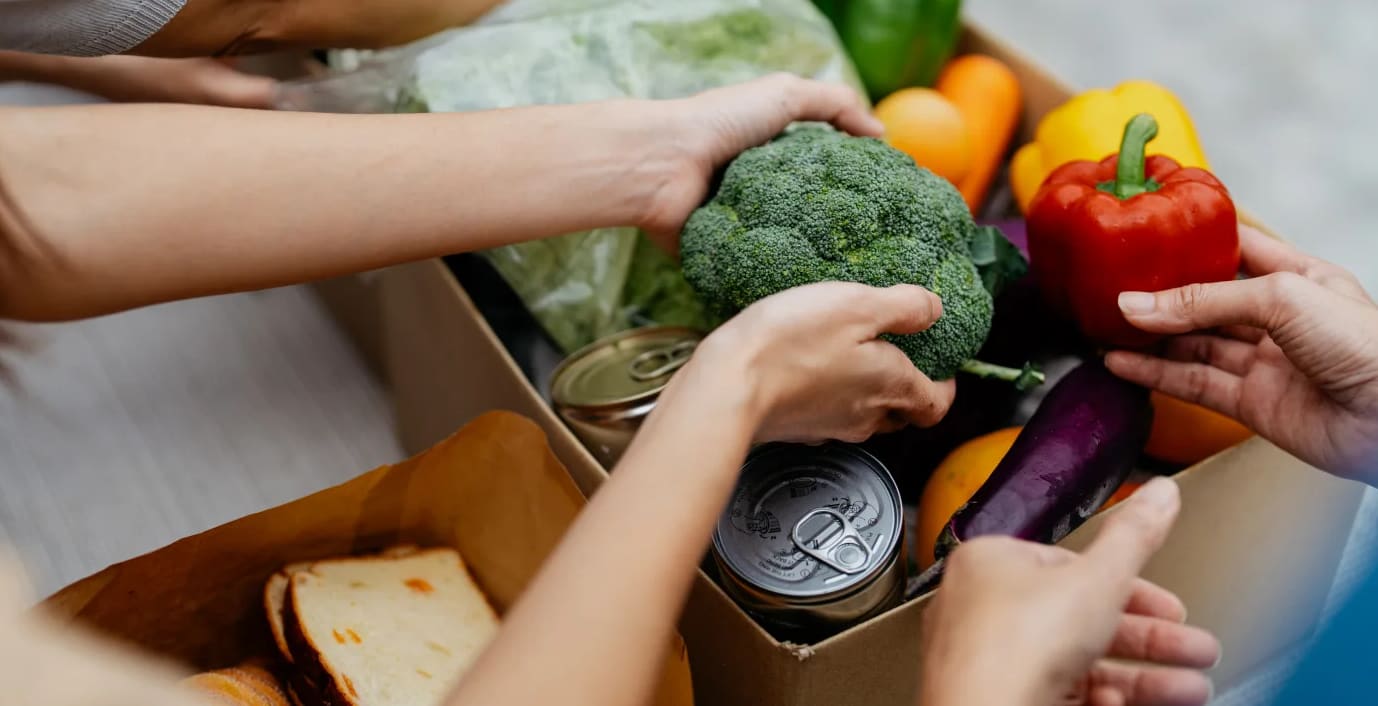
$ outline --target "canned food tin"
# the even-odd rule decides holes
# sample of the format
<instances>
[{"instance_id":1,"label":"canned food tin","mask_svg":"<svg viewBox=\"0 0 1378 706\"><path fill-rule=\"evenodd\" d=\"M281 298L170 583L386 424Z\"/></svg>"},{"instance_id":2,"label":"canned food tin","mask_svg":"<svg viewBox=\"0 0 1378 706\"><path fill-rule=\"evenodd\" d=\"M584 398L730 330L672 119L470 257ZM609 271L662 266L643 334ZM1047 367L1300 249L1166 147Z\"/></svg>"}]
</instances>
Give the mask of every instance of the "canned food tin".
<instances>
[{"instance_id":1,"label":"canned food tin","mask_svg":"<svg viewBox=\"0 0 1378 706\"><path fill-rule=\"evenodd\" d=\"M727 509L719 519L713 537L713 554L723 589L778 638L812 643L897 605L902 597L907 569L903 554L903 520L900 494L892 475L877 459L856 446L834 443L821 446L774 444L759 447L747 459Z\"/></svg>"},{"instance_id":2,"label":"canned food tin","mask_svg":"<svg viewBox=\"0 0 1378 706\"><path fill-rule=\"evenodd\" d=\"M596 458L609 469L614 465L630 443L641 423L651 412L659 395L675 372L687 362L702 336L694 330L676 327L648 327L623 332L595 342L571 355L552 373L551 398L554 409Z\"/></svg>"}]
</instances>

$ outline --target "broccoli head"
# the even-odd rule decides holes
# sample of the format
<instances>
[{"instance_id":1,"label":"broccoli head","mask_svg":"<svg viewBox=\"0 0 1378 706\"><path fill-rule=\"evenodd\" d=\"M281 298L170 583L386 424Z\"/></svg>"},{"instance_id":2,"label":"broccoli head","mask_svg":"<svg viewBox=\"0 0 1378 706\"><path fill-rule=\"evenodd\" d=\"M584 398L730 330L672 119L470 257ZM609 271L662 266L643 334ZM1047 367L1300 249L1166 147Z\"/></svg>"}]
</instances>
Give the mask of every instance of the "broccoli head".
<instances>
[{"instance_id":1,"label":"broccoli head","mask_svg":"<svg viewBox=\"0 0 1378 706\"><path fill-rule=\"evenodd\" d=\"M703 301L719 317L729 317L759 299L793 287L821 281L840 280L879 286L918 284L936 293L944 303L944 315L932 328L918 334L889 337L923 372L935 379L950 379L980 350L990 330L994 302L971 258L970 243L977 228L960 193L949 182L916 165L911 158L877 139L848 136L825 126L803 125L737 157L727 168L715 197L693 213L681 234L682 272Z\"/></svg>"}]
</instances>

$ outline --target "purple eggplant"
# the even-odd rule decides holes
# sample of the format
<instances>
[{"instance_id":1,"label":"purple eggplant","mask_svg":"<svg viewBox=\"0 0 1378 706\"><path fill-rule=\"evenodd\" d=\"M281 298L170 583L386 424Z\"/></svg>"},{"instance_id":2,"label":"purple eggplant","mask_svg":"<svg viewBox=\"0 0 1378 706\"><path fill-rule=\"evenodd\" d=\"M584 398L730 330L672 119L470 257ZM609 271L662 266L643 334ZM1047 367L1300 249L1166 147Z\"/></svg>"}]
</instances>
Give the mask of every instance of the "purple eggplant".
<instances>
[{"instance_id":1,"label":"purple eggplant","mask_svg":"<svg viewBox=\"0 0 1378 706\"><path fill-rule=\"evenodd\" d=\"M1148 391L1112 375L1098 359L1078 366L1054 385L1017 438L1013 446L971 500L955 513L938 539L936 555L942 558L961 542L979 536L996 534L1045 543L1057 542L1095 513L1129 476L1148 437L1153 416Z\"/></svg>"},{"instance_id":2,"label":"purple eggplant","mask_svg":"<svg viewBox=\"0 0 1378 706\"><path fill-rule=\"evenodd\" d=\"M1028 256L1028 247L1027 230L1025 222L1022 218L1002 218L1004 219L979 220L977 224L992 226L998 229L1010 243L1014 245L1027 260Z\"/></svg>"}]
</instances>

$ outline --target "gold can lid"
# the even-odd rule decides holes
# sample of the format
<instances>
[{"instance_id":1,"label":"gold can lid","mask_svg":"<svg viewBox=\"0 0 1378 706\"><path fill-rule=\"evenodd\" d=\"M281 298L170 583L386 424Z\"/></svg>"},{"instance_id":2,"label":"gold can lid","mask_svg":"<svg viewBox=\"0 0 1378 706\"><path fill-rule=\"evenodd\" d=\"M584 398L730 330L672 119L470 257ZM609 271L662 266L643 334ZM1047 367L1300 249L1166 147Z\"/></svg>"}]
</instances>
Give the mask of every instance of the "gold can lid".
<instances>
[{"instance_id":1,"label":"gold can lid","mask_svg":"<svg viewBox=\"0 0 1378 706\"><path fill-rule=\"evenodd\" d=\"M555 405L567 408L575 407L584 408L628 405L654 397L666 386L674 373L685 364L703 335L691 329L678 327L647 327L627 331L600 340L572 354L554 371L551 384L551 398Z\"/></svg>"}]
</instances>

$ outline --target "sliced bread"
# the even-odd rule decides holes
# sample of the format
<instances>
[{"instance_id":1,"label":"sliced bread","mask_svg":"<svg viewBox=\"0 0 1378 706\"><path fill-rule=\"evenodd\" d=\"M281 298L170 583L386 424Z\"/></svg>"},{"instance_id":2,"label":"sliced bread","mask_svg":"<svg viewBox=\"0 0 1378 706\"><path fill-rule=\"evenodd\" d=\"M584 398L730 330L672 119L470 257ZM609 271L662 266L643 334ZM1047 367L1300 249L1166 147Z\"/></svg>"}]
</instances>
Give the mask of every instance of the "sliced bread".
<instances>
[{"instance_id":1,"label":"sliced bread","mask_svg":"<svg viewBox=\"0 0 1378 706\"><path fill-rule=\"evenodd\" d=\"M297 572L309 568L313 562L306 561L288 564L269 578L264 587L264 607L271 634L282 656L288 663L292 663L292 656L288 645L284 628L283 617L290 577ZM385 557L400 557L416 553L420 548L410 543L387 548L379 554Z\"/></svg>"},{"instance_id":2,"label":"sliced bread","mask_svg":"<svg viewBox=\"0 0 1378 706\"><path fill-rule=\"evenodd\" d=\"M288 565L271 576L265 584L264 595L264 607L270 631L282 657L288 662L293 662L283 623L283 614L291 575L310 566L309 561Z\"/></svg>"},{"instance_id":3,"label":"sliced bread","mask_svg":"<svg viewBox=\"0 0 1378 706\"><path fill-rule=\"evenodd\" d=\"M293 706L287 692L268 669L256 663L247 663L240 666L197 674L184 680L183 686L197 692L211 704L218 706Z\"/></svg>"},{"instance_id":4,"label":"sliced bread","mask_svg":"<svg viewBox=\"0 0 1378 706\"><path fill-rule=\"evenodd\" d=\"M346 558L316 562L290 574L283 613L286 639L294 663L311 685L319 687L322 699L338 706L426 706L437 705L497 632L499 619L468 572L460 555L454 549L427 549L407 555Z\"/></svg>"}]
</instances>

